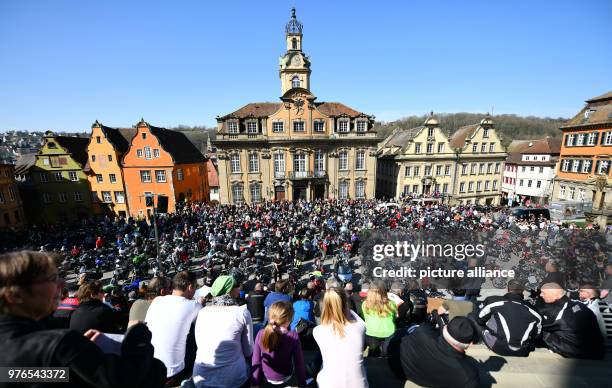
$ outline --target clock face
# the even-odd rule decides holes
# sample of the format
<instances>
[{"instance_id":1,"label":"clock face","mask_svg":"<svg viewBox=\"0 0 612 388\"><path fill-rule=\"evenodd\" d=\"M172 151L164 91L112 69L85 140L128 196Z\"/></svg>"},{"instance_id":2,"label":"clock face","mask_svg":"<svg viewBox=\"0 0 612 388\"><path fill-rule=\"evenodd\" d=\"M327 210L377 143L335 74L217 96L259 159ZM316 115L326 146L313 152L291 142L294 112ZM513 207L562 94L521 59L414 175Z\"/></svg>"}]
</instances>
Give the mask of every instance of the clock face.
<instances>
[{"instance_id":1,"label":"clock face","mask_svg":"<svg viewBox=\"0 0 612 388\"><path fill-rule=\"evenodd\" d=\"M293 57L292 60L291 64L294 66L299 66L301 65L301 61L300 57L296 55L296 56Z\"/></svg>"}]
</instances>

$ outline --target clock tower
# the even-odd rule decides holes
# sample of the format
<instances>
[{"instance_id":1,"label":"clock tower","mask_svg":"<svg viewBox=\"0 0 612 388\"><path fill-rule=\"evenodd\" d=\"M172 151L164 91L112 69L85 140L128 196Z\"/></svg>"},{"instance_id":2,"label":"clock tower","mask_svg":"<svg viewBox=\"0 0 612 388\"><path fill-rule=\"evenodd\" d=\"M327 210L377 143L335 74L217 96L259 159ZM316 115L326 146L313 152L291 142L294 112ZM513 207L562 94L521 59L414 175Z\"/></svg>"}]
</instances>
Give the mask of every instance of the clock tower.
<instances>
[{"instance_id":1,"label":"clock tower","mask_svg":"<svg viewBox=\"0 0 612 388\"><path fill-rule=\"evenodd\" d=\"M307 56L302 52L303 26L296 18L295 8L293 8L291 19L286 25L285 31L286 33L286 41L287 51L280 59L280 66L279 73L281 80L281 84L282 96L288 91L295 88L302 88L310 91L310 62Z\"/></svg>"}]
</instances>

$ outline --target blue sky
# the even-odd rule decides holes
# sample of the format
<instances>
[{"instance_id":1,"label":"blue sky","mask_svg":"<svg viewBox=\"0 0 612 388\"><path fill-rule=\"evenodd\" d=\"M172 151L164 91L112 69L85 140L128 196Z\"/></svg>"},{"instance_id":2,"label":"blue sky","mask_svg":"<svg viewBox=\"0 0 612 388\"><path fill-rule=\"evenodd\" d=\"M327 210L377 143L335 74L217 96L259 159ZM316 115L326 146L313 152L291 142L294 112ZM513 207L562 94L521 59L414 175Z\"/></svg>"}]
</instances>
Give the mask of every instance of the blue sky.
<instances>
[{"instance_id":1,"label":"blue sky","mask_svg":"<svg viewBox=\"0 0 612 388\"><path fill-rule=\"evenodd\" d=\"M1 0L0 5L0 131L17 129L69 131L88 130L96 119L110 126L130 126L143 117L155 126L216 125L215 117L232 111L249 102L279 100L278 57L284 53L284 26L294 5L299 19L304 25L304 50L312 62L311 90L322 101L339 101L384 121L427 112L481 112L508 113L569 118L580 109L586 99L612 90L612 1L491 1L234 1L43 1Z\"/></svg>"}]
</instances>

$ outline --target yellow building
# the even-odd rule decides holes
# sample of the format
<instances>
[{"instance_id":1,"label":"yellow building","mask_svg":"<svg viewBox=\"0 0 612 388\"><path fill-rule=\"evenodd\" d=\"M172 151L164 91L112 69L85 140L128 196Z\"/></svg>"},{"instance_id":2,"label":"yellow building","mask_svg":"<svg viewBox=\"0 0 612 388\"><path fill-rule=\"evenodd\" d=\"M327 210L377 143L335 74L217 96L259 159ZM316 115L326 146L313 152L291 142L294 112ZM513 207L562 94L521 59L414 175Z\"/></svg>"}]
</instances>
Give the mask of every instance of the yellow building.
<instances>
[{"instance_id":1,"label":"yellow building","mask_svg":"<svg viewBox=\"0 0 612 388\"><path fill-rule=\"evenodd\" d=\"M282 200L329 198L371 198L375 196L376 146L379 139L373 129L374 117L360 112L338 102L318 102L310 89L310 61L302 50L302 24L297 20L294 11L285 28L287 51L280 59L281 102L251 103L229 114L218 117L218 134L214 144L217 148L221 203L259 202L265 199Z\"/></svg>"},{"instance_id":2,"label":"yellow building","mask_svg":"<svg viewBox=\"0 0 612 388\"><path fill-rule=\"evenodd\" d=\"M499 205L501 200L501 185L504 162L507 156L500 137L496 133L493 122L489 117L485 117L480 123L462 127L455 131L450 138L450 146L455 152L457 156L457 171L453 179L452 203L463 204Z\"/></svg>"},{"instance_id":3,"label":"yellow building","mask_svg":"<svg viewBox=\"0 0 612 388\"><path fill-rule=\"evenodd\" d=\"M65 225L89 218L92 214L90 189L87 177L83 170L87 162L87 150L88 138L55 135L52 131L47 131L44 136L44 141L39 151L34 155L25 156L17 162L16 174L20 179L19 187L24 203L28 222L32 225L45 225L61 223Z\"/></svg>"},{"instance_id":4,"label":"yellow building","mask_svg":"<svg viewBox=\"0 0 612 388\"><path fill-rule=\"evenodd\" d=\"M5 229L22 229L25 225L25 217L22 202L15 179L15 166L11 164L0 164L0 230Z\"/></svg>"},{"instance_id":5,"label":"yellow building","mask_svg":"<svg viewBox=\"0 0 612 388\"><path fill-rule=\"evenodd\" d=\"M377 184L377 197L384 197L389 198L405 196L446 197L452 188L452 179L456 156L449 144L448 136L439 127L438 122L431 113L422 126L410 129L397 129L381 143L378 153Z\"/></svg>"},{"instance_id":6,"label":"yellow building","mask_svg":"<svg viewBox=\"0 0 612 388\"><path fill-rule=\"evenodd\" d=\"M96 121L92 126L92 131L89 143L87 147L88 161L84 170L87 174L92 193L92 205L94 214L102 215L111 214L124 218L128 216L129 212L123 175L123 171L121 167L121 159L128 150L130 143L136 132L135 128L109 128Z\"/></svg>"},{"instance_id":7,"label":"yellow building","mask_svg":"<svg viewBox=\"0 0 612 388\"><path fill-rule=\"evenodd\" d=\"M410 129L396 129L382 142L378 150L377 189L377 196L390 198L403 196L440 197L445 202L453 204L481 204L496 205L500 203L501 180L504 161L507 155L495 130L492 120L486 116L480 123L459 128L450 137L439 128L439 124L432 113L422 126Z\"/></svg>"}]
</instances>

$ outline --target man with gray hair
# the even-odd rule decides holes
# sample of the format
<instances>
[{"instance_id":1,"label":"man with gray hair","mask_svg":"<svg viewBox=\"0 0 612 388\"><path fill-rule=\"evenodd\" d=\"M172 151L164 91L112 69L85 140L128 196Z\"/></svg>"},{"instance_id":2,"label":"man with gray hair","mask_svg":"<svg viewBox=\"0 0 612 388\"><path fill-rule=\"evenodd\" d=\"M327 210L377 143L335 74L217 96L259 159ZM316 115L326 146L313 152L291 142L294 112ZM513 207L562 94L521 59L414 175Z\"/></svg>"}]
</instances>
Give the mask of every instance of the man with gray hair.
<instances>
[{"instance_id":1,"label":"man with gray hair","mask_svg":"<svg viewBox=\"0 0 612 388\"><path fill-rule=\"evenodd\" d=\"M419 386L452 387L476 387L480 386L479 373L474 361L464 354L471 344L477 341L478 337L476 329L471 321L465 317L455 317L442 330L442 335L429 324L420 325L410 334L402 338L400 349L400 358L402 369L406 378Z\"/></svg>"}]
</instances>

